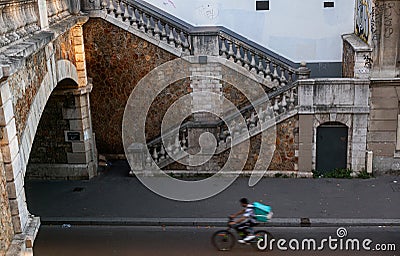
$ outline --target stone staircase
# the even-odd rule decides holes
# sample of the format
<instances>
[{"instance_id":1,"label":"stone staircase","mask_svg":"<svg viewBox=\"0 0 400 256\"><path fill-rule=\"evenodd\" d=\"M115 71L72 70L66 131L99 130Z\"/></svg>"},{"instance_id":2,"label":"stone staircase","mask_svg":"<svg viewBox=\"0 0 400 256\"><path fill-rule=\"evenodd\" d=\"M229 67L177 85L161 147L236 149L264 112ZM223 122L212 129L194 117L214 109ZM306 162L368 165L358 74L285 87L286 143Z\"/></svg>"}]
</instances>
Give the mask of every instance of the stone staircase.
<instances>
[{"instance_id":1,"label":"stone staircase","mask_svg":"<svg viewBox=\"0 0 400 256\"><path fill-rule=\"evenodd\" d=\"M225 121L219 121L196 124L192 122L186 122L163 134L163 138L159 137L147 143L148 150L143 150L143 155L134 159L141 159L142 163L137 163L136 166L141 166L145 169L151 169L155 163L159 168L166 167L177 160L188 156L186 151L189 147L188 136L191 127L198 126L211 127L217 131L217 142L216 155L221 153L249 138L242 133L247 132L251 138L298 113L298 107L297 80L309 77L310 70L303 64L298 68L294 67L294 63L247 39L224 27L196 27L186 23L151 5L141 0L103 0L100 5L88 8L89 16L104 19L121 28L179 57L208 55L223 58L235 65L240 69L247 70L248 75L256 79L258 83L262 84L268 96L261 98L251 104L240 109L240 114L244 117L245 123L236 123L237 114L225 116ZM230 123L230 131L228 128L226 122ZM269 108L265 108L266 104L270 104Z\"/></svg>"}]
</instances>

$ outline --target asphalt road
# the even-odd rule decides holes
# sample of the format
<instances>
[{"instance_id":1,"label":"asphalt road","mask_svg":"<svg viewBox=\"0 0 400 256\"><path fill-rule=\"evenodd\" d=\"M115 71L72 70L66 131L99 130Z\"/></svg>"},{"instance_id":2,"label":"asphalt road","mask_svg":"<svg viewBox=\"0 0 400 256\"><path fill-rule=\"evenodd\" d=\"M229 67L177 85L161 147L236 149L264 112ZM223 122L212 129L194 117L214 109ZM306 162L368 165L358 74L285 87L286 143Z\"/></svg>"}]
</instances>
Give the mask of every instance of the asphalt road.
<instances>
[{"instance_id":1,"label":"asphalt road","mask_svg":"<svg viewBox=\"0 0 400 256\"><path fill-rule=\"evenodd\" d=\"M34 250L35 256L61 256L66 255L81 256L106 256L145 255L149 256L158 255L172 255L176 256L185 255L245 255L308 255L312 256L325 255L341 256L356 255L378 256L383 255L400 256L400 227L346 227L347 235L342 238L345 245L347 239L359 239L361 251L345 250L330 250L328 243L324 244L325 249L321 251L296 251L290 250L286 251L278 250L276 243L273 250L268 252L263 251L259 252L247 245L236 245L230 252L220 252L215 250L210 241L212 234L221 228L207 227L129 227L79 226L73 226L69 228L63 228L59 226L42 226L35 241ZM303 239L314 239L319 245L323 238L337 238L337 228L310 228L300 227L298 228L269 228L275 239L285 239L288 244L291 239L295 239L302 243ZM379 243L384 243L388 247L393 243L396 247L396 251L364 251L361 244L367 238L372 240L370 247L374 248Z\"/></svg>"}]
</instances>

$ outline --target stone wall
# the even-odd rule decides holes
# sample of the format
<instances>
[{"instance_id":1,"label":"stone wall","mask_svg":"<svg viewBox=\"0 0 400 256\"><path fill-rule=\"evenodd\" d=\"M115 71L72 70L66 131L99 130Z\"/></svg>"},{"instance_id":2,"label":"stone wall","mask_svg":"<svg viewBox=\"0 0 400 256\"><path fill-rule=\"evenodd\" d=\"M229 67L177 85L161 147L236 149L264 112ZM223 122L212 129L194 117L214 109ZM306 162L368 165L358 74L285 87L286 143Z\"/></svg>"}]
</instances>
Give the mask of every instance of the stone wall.
<instances>
[{"instance_id":1,"label":"stone wall","mask_svg":"<svg viewBox=\"0 0 400 256\"><path fill-rule=\"evenodd\" d=\"M51 71L46 62L46 52L45 48L43 48L26 58L23 65L20 70L9 77L8 80L12 96L13 104L17 129L17 133L19 140L25 128L28 115L33 101L46 73ZM72 41L72 32L68 31L56 39L53 43L55 50L55 60L68 60L75 64L75 53Z\"/></svg>"},{"instance_id":2,"label":"stone wall","mask_svg":"<svg viewBox=\"0 0 400 256\"><path fill-rule=\"evenodd\" d=\"M40 121L33 144L29 160L29 164L36 163L67 163L67 156L66 152L72 152L72 145L70 142L66 142L64 132L65 131L70 129L68 120L63 119L62 111L63 105L68 104L68 98L63 95L58 95L52 94L48 100Z\"/></svg>"},{"instance_id":3,"label":"stone wall","mask_svg":"<svg viewBox=\"0 0 400 256\"><path fill-rule=\"evenodd\" d=\"M97 148L99 153L114 154L124 154L121 131L122 123L122 118L127 100L133 90L140 79L153 69L162 64L175 58L175 56L158 47L134 35L103 20L94 18L89 20L84 26L84 36L88 76L93 78L93 89L91 93L91 105L93 129L96 135ZM168 101L172 103L180 93L188 92L188 81L178 81L175 88L171 87L166 89L161 95L160 101L161 105L166 107L170 105ZM149 123L158 125L162 115L152 112L148 115ZM152 139L156 134L149 133L148 139Z\"/></svg>"},{"instance_id":4,"label":"stone wall","mask_svg":"<svg viewBox=\"0 0 400 256\"><path fill-rule=\"evenodd\" d=\"M8 81L11 91L14 110L17 133L18 139L20 140L25 127L27 119L30 109L32 103L40 86L44 76L48 71L47 67L46 62L45 50L43 49L36 53L27 57L23 68L19 71L9 77Z\"/></svg>"},{"instance_id":5,"label":"stone wall","mask_svg":"<svg viewBox=\"0 0 400 256\"><path fill-rule=\"evenodd\" d=\"M1 160L0 163L0 255L5 255L6 252L13 238L14 234L11 217L11 215L6 187L6 183L5 172L1 154L0 155Z\"/></svg>"},{"instance_id":6,"label":"stone wall","mask_svg":"<svg viewBox=\"0 0 400 256\"><path fill-rule=\"evenodd\" d=\"M371 110L368 122L368 130L367 143L368 150L372 151L374 159L373 164L373 168L374 172L379 172L383 173L393 171L400 171L399 138L398 118L399 112L399 103L400 99L399 94L399 90L400 80L396 82L392 81L374 81L371 85Z\"/></svg>"},{"instance_id":7,"label":"stone wall","mask_svg":"<svg viewBox=\"0 0 400 256\"><path fill-rule=\"evenodd\" d=\"M269 166L267 170L280 171L297 171L297 160L296 152L298 149L298 116L294 116L276 125L276 148L273 157ZM250 139L250 148L248 157L245 165L243 170L249 171L254 169L259 156L260 147L261 143L261 134L258 134ZM226 161L226 160L229 155L229 149L218 156L218 163L221 168Z\"/></svg>"}]
</instances>

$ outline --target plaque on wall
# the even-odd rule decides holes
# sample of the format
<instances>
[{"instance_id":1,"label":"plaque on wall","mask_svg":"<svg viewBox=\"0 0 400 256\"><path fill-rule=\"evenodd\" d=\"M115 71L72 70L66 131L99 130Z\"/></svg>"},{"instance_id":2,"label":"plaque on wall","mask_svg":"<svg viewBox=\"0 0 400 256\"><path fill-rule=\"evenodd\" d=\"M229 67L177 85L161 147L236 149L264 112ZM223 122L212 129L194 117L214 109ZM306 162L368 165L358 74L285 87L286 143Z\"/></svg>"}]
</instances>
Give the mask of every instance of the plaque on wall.
<instances>
[{"instance_id":1,"label":"plaque on wall","mask_svg":"<svg viewBox=\"0 0 400 256\"><path fill-rule=\"evenodd\" d=\"M68 141L79 141L80 139L80 132L76 132L70 131L72 132L67 132L67 137Z\"/></svg>"}]
</instances>

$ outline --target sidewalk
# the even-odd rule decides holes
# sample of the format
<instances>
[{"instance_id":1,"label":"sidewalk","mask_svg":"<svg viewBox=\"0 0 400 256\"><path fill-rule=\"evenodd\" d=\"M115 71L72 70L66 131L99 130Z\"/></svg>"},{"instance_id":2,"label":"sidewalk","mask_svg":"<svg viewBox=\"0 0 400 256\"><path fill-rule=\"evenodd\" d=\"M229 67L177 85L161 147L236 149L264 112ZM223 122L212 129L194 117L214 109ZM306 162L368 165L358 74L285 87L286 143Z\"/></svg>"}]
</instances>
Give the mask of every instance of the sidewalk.
<instances>
[{"instance_id":1,"label":"sidewalk","mask_svg":"<svg viewBox=\"0 0 400 256\"><path fill-rule=\"evenodd\" d=\"M41 217L42 223L53 224L68 223L72 224L127 225L226 225L226 216L241 209L238 200L242 197L246 197L253 201L259 201L271 205L274 213L274 219L267 225L278 226L300 226L300 218L309 218L312 226L363 225L400 225L400 176L384 176L365 180L361 179L306 179L264 178L255 187L248 187L248 177L239 178L223 192L209 199L193 202L178 202L164 198L150 191L135 178L128 177L128 165L124 162L116 162L108 172L88 181L42 181L28 180L25 184L28 208L31 213Z\"/></svg>"}]
</instances>

